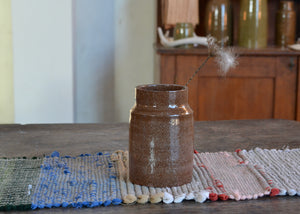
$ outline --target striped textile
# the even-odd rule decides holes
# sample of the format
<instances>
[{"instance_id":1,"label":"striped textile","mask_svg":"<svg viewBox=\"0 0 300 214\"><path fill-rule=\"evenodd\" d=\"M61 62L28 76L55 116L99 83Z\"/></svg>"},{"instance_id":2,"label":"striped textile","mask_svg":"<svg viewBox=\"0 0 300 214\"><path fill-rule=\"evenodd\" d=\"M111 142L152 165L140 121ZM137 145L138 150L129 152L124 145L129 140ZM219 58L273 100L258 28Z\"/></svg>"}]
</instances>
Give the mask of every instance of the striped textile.
<instances>
[{"instance_id":1,"label":"striped textile","mask_svg":"<svg viewBox=\"0 0 300 214\"><path fill-rule=\"evenodd\" d=\"M115 165L111 160L110 153L101 153L101 152L95 155L83 154L77 157L69 157L71 156L59 157L58 152L51 155L53 157L46 157L41 166L41 171L37 185L32 196L32 209L48 207L46 208L57 207L74 207L78 208L83 207L93 207L102 205L107 206L111 204L117 205L121 203L119 187Z\"/></svg>"},{"instance_id":2,"label":"striped textile","mask_svg":"<svg viewBox=\"0 0 300 214\"><path fill-rule=\"evenodd\" d=\"M30 209L31 205L31 195L32 191L35 187L38 181L40 173L40 167L43 159L25 159L0 159L0 210L6 210L17 209L21 210L26 209Z\"/></svg>"},{"instance_id":3,"label":"striped textile","mask_svg":"<svg viewBox=\"0 0 300 214\"><path fill-rule=\"evenodd\" d=\"M265 195L270 195L272 190L275 191L276 189L271 187L259 170L240 157L238 153L235 152L199 153L194 154L194 159L193 178L191 183L177 187L154 188L131 184L128 178L128 152L123 152L121 151L114 155L119 157L117 159L120 178L120 185L122 198L124 203L134 203L132 202L145 203L151 201L169 203L179 203L185 200L194 200L197 202L203 202L208 199L215 201L219 199L222 200L233 199L237 200L256 199Z\"/></svg>"},{"instance_id":4,"label":"striped textile","mask_svg":"<svg viewBox=\"0 0 300 214\"><path fill-rule=\"evenodd\" d=\"M279 189L279 195L285 195L287 194L291 196L297 195L300 196L300 149L296 149L276 150L274 149L270 150L257 148L249 151L244 150L239 152L239 156L246 160L257 169L268 183L270 187Z\"/></svg>"},{"instance_id":5,"label":"striped textile","mask_svg":"<svg viewBox=\"0 0 300 214\"><path fill-rule=\"evenodd\" d=\"M201 203L207 200L211 201L232 199L237 200L256 199L267 195L272 196L281 195L300 196L300 149L270 150L257 148L249 151L239 150L232 152L200 153L195 152L194 157L193 179L191 183L177 187L156 188L136 185L129 181L128 151L117 151L113 153L82 154L76 157L66 156L61 157L58 152L53 152L50 156L40 159L0 159L0 210L49 208L56 207L89 207L136 203L179 203L185 200L193 200Z\"/></svg>"}]
</instances>

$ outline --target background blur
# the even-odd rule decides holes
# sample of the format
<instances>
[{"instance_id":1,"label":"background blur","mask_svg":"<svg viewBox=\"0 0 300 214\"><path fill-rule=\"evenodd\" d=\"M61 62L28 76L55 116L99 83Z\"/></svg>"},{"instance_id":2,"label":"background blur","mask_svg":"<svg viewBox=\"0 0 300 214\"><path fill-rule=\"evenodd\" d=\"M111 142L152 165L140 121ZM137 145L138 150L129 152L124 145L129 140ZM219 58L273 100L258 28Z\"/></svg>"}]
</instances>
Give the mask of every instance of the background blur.
<instances>
[{"instance_id":1,"label":"background blur","mask_svg":"<svg viewBox=\"0 0 300 214\"><path fill-rule=\"evenodd\" d=\"M134 89L136 85L157 82L157 74L155 53L153 45L156 38L156 1L148 0L0 0L0 123L87 123L110 122L128 122L129 112L134 103Z\"/></svg>"}]
</instances>

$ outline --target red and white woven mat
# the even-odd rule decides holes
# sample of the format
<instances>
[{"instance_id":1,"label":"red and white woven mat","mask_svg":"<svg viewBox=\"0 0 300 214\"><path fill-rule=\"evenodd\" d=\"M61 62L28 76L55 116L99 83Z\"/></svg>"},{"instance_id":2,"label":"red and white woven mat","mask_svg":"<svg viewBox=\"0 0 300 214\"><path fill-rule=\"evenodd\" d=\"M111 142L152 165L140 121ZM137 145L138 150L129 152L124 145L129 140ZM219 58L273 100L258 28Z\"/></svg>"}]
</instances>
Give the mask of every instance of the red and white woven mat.
<instances>
[{"instance_id":1,"label":"red and white woven mat","mask_svg":"<svg viewBox=\"0 0 300 214\"><path fill-rule=\"evenodd\" d=\"M157 203L161 202L168 203L179 203L185 200L194 200L201 203L207 200L215 201L232 199L237 200L256 199L267 195L272 196L281 195L300 196L300 149L270 150L257 148L249 151L243 150L238 150L234 152L199 153L195 151L194 158L194 166L192 182L183 186L175 187L156 188L137 185L132 184L128 177L128 152L118 151L112 155L112 160L117 163L118 177L120 184L120 189L123 203L148 203L146 202Z\"/></svg>"}]
</instances>

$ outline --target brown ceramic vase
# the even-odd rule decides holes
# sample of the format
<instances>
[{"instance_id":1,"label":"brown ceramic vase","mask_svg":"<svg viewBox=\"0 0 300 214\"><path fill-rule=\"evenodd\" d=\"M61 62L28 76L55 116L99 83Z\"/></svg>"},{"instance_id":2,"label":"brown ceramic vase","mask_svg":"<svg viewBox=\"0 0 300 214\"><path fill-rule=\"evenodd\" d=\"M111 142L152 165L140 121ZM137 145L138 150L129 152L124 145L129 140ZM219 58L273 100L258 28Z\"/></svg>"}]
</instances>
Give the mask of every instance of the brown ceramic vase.
<instances>
[{"instance_id":1,"label":"brown ceramic vase","mask_svg":"<svg viewBox=\"0 0 300 214\"><path fill-rule=\"evenodd\" d=\"M296 14L294 10L294 2L292 1L281 1L279 5L279 9L276 14L276 45L281 47L285 47L288 45L294 44L295 42L296 28Z\"/></svg>"},{"instance_id":2,"label":"brown ceramic vase","mask_svg":"<svg viewBox=\"0 0 300 214\"><path fill-rule=\"evenodd\" d=\"M132 183L142 185L156 187L166 187L179 186L191 182L192 178L193 164L193 142L194 138L193 117L193 112L188 104L188 91L187 87L179 85L142 85L136 87L136 105L131 109L129 139L129 177Z\"/></svg>"}]
</instances>

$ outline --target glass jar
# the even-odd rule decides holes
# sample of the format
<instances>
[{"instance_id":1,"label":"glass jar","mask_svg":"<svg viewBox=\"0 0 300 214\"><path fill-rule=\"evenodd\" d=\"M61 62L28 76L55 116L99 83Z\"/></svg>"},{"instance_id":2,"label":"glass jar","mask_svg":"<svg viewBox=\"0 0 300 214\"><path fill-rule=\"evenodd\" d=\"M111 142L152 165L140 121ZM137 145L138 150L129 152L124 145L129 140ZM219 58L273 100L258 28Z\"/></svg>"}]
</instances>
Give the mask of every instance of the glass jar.
<instances>
[{"instance_id":1,"label":"glass jar","mask_svg":"<svg viewBox=\"0 0 300 214\"><path fill-rule=\"evenodd\" d=\"M219 41L220 41L221 46L230 45L232 44L232 11L231 2L228 0L209 0L206 7L205 18L205 25L206 35L210 35L214 37Z\"/></svg>"},{"instance_id":2,"label":"glass jar","mask_svg":"<svg viewBox=\"0 0 300 214\"><path fill-rule=\"evenodd\" d=\"M174 28L173 36L175 41L176 40L186 38L193 37L194 31L194 27L192 23L177 23ZM184 44L186 45L181 45L177 47L186 48L192 48L193 46L193 44Z\"/></svg>"},{"instance_id":3,"label":"glass jar","mask_svg":"<svg viewBox=\"0 0 300 214\"><path fill-rule=\"evenodd\" d=\"M288 45L293 44L295 43L296 25L296 14L294 10L294 2L292 1L281 1L279 5L279 9L276 14L276 45L281 47L285 47Z\"/></svg>"},{"instance_id":4,"label":"glass jar","mask_svg":"<svg viewBox=\"0 0 300 214\"><path fill-rule=\"evenodd\" d=\"M240 10L239 31L239 46L249 48L254 48L254 49L267 47L268 29L268 0L241 0Z\"/></svg>"}]
</instances>

